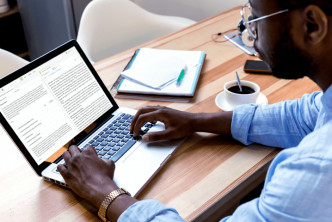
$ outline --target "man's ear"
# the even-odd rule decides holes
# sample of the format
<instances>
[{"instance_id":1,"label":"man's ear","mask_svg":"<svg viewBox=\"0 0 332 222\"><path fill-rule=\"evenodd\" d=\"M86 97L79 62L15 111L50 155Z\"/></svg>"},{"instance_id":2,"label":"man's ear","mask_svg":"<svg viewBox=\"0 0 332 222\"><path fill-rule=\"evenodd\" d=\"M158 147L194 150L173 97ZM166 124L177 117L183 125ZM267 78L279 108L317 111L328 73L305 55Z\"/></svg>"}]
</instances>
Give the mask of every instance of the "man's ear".
<instances>
[{"instance_id":1,"label":"man's ear","mask_svg":"<svg viewBox=\"0 0 332 222\"><path fill-rule=\"evenodd\" d=\"M321 9L321 8L315 5L310 5L305 8L303 12L304 13L303 15L305 19L305 25L304 29L306 37L306 41L307 41L312 44L317 44L323 40L326 36L328 31L328 19L326 15Z\"/></svg>"}]
</instances>

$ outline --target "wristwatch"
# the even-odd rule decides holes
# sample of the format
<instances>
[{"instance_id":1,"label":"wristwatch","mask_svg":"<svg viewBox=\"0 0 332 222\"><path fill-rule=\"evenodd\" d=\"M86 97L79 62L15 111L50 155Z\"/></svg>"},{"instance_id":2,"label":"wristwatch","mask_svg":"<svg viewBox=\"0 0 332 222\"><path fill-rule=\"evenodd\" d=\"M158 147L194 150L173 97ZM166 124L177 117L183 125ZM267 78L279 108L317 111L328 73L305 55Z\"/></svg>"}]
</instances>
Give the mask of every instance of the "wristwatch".
<instances>
[{"instance_id":1,"label":"wristwatch","mask_svg":"<svg viewBox=\"0 0 332 222\"><path fill-rule=\"evenodd\" d=\"M103 202L102 202L98 212L98 216L105 222L109 222L109 221L106 214L109 206L117 197L123 194L125 194L131 196L130 193L123 188L120 188L113 191L107 195Z\"/></svg>"}]
</instances>

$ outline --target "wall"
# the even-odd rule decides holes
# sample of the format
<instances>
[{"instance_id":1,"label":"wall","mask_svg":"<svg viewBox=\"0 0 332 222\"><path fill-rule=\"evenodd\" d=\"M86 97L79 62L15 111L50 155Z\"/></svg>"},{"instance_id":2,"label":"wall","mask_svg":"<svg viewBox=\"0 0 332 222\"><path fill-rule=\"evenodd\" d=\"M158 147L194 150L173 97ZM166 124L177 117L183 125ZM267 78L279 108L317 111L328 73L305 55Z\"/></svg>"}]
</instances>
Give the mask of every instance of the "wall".
<instances>
[{"instance_id":1,"label":"wall","mask_svg":"<svg viewBox=\"0 0 332 222\"><path fill-rule=\"evenodd\" d=\"M245 4L248 0L131 0L149 11L160 14L169 15L181 16L189 18L196 21L202 20L234 7Z\"/></svg>"}]
</instances>

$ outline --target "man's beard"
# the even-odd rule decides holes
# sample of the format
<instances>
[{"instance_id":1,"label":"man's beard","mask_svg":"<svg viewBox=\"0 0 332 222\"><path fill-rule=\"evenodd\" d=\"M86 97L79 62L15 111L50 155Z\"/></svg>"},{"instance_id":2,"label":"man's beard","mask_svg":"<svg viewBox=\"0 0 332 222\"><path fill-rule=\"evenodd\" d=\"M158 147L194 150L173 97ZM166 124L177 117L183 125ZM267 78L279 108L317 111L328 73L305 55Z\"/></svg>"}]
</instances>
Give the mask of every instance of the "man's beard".
<instances>
[{"instance_id":1,"label":"man's beard","mask_svg":"<svg viewBox=\"0 0 332 222\"><path fill-rule=\"evenodd\" d=\"M313 70L313 66L312 61L309 55L298 48L296 46L290 33L291 28L289 24L283 27L280 33L280 37L276 44L272 48L268 55L262 52L255 47L256 51L260 54L261 58L268 64L271 69L274 76L278 78L287 79L295 79L302 78L305 76L310 76L311 71Z\"/></svg>"}]
</instances>

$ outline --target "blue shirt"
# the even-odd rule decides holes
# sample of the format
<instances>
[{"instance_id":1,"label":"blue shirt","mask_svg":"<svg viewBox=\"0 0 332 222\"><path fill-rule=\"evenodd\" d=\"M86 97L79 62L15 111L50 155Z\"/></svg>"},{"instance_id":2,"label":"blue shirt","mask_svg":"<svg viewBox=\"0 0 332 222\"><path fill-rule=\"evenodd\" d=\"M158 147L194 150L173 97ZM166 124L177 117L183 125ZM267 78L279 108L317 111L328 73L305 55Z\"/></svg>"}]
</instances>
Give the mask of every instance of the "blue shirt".
<instances>
[{"instance_id":1,"label":"blue shirt","mask_svg":"<svg viewBox=\"0 0 332 222\"><path fill-rule=\"evenodd\" d=\"M264 106L248 105L240 106L234 109L231 129L233 137L245 144L258 143L270 146L284 148L274 159L270 165L260 197L239 206L232 215L221 220L224 221L317 221L321 222L332 221L332 123L332 85L324 94L320 92L304 95L301 99ZM119 221L184 221L174 209L168 208L154 200L146 200L135 203L120 216Z\"/></svg>"}]
</instances>

